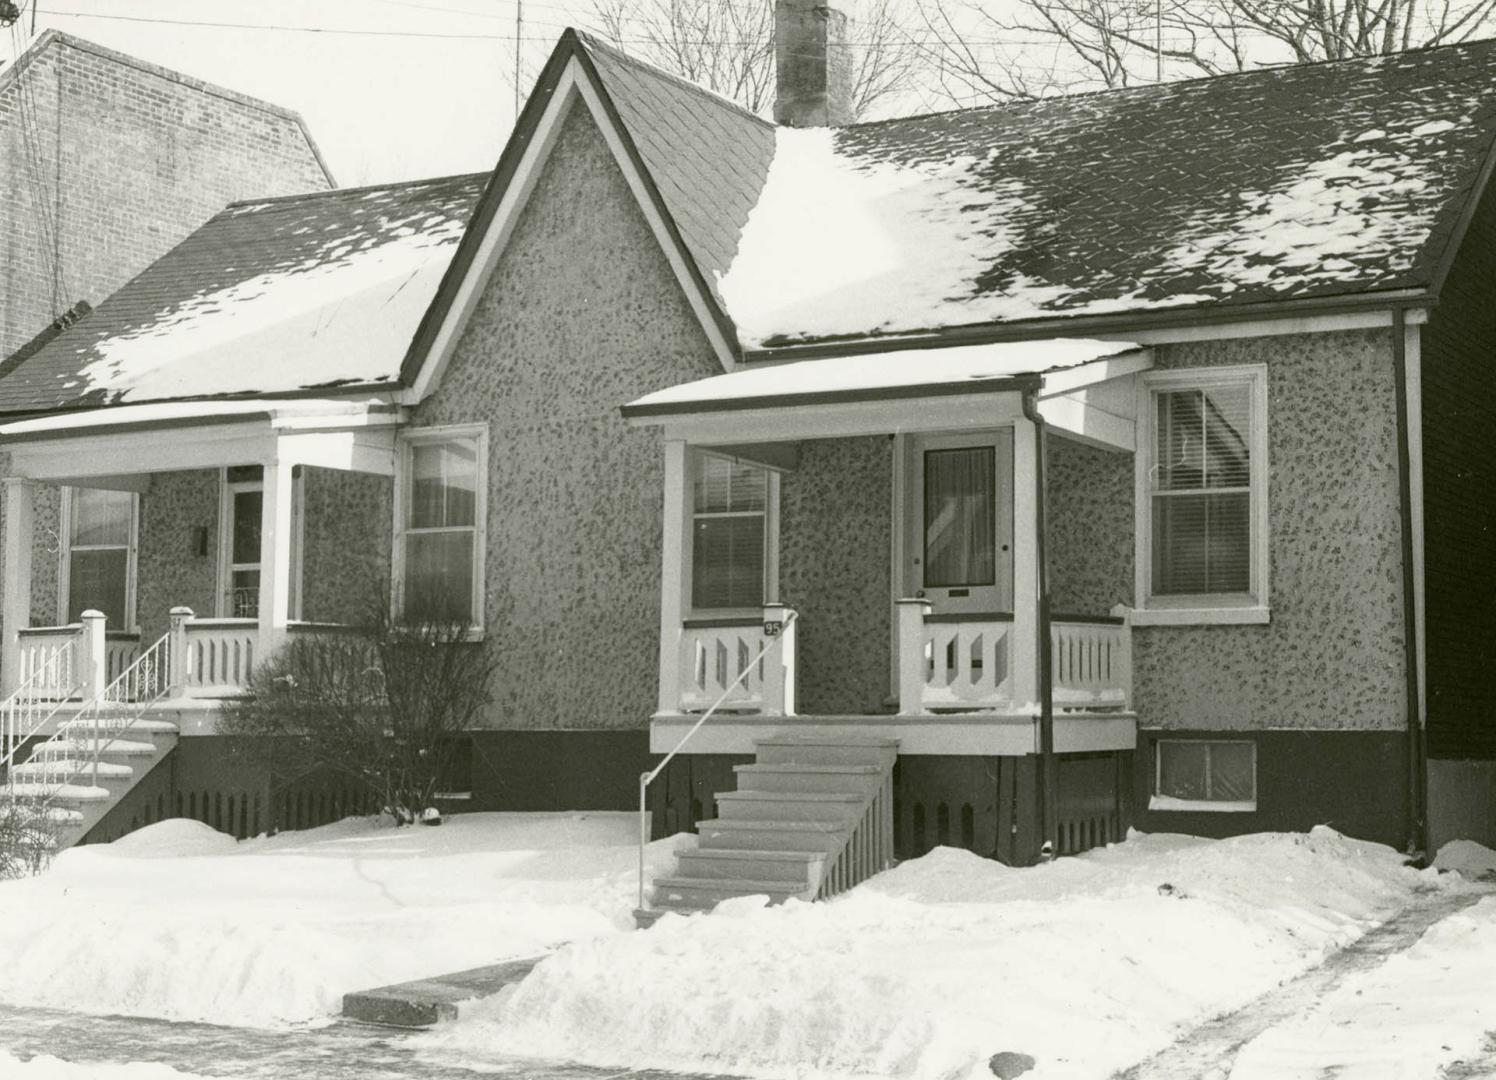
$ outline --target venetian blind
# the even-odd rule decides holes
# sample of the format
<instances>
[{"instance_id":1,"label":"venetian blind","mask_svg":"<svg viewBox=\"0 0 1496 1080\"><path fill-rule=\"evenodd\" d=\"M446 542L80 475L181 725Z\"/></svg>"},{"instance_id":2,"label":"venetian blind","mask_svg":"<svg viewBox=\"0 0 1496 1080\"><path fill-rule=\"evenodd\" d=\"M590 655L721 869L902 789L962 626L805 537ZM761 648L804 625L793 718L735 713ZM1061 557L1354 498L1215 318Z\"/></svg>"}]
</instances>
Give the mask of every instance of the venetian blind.
<instances>
[{"instance_id":1,"label":"venetian blind","mask_svg":"<svg viewBox=\"0 0 1496 1080\"><path fill-rule=\"evenodd\" d=\"M1248 382L1235 385L1159 392L1154 397L1155 434L1152 479L1152 591L1158 595L1246 593L1251 589L1252 537L1251 487L1252 391Z\"/></svg>"}]
</instances>

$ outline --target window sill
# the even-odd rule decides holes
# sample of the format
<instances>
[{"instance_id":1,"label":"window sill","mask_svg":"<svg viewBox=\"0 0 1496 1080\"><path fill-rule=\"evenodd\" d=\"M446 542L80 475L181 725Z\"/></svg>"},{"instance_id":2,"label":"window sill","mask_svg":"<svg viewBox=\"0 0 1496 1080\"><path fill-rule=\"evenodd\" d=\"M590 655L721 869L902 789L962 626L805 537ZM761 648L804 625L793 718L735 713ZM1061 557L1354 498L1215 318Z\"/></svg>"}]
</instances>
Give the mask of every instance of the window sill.
<instances>
[{"instance_id":1,"label":"window sill","mask_svg":"<svg viewBox=\"0 0 1496 1080\"><path fill-rule=\"evenodd\" d=\"M1255 801L1235 801L1237 802L1188 800L1168 796L1152 795L1148 805L1150 811L1224 812L1254 812L1258 809Z\"/></svg>"},{"instance_id":2,"label":"window sill","mask_svg":"<svg viewBox=\"0 0 1496 1080\"><path fill-rule=\"evenodd\" d=\"M1270 608L1263 606L1250 607L1142 608L1134 609L1130 614L1130 621L1133 626L1228 625L1264 625L1270 623Z\"/></svg>"}]
</instances>

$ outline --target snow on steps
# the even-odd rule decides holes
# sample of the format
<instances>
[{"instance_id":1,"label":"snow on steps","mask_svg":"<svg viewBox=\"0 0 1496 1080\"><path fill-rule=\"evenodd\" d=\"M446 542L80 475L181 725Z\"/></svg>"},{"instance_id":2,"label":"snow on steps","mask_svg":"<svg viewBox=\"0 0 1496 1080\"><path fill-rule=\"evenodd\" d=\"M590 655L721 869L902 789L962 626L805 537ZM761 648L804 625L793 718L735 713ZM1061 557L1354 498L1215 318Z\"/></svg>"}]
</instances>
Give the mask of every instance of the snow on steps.
<instances>
[{"instance_id":1,"label":"snow on steps","mask_svg":"<svg viewBox=\"0 0 1496 1080\"><path fill-rule=\"evenodd\" d=\"M12 788L0 787L0 799L12 792L15 799L47 804L49 817L58 825L57 847L60 851L78 842L160 763L175 746L179 728L172 722L144 717L131 718L120 733L99 740L93 737L97 729L93 721L68 721L60 724L56 735L34 748L29 759L13 768L16 781ZM94 747L99 746L97 774L94 769ZM102 724L109 725L114 717L101 717Z\"/></svg>"},{"instance_id":2,"label":"snow on steps","mask_svg":"<svg viewBox=\"0 0 1496 1080\"><path fill-rule=\"evenodd\" d=\"M848 736L777 736L756 741L756 763L735 767L738 791L717 793L718 819L698 822L698 848L678 854L676 874L655 879L651 897L654 909L635 913L639 926L649 926L665 911L696 912L709 910L724 899L761 893L777 904L793 897L808 901L837 894L892 863L892 768L897 756L897 740L852 735Z\"/></svg>"}]
</instances>

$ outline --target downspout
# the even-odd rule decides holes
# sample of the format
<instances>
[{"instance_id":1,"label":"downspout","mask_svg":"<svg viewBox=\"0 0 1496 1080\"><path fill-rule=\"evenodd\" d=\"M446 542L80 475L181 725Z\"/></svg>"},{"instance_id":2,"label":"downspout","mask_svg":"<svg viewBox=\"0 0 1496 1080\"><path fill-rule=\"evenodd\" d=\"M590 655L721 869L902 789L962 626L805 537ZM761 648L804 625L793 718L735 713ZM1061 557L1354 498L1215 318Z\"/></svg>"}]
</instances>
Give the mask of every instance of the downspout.
<instances>
[{"instance_id":1,"label":"downspout","mask_svg":"<svg viewBox=\"0 0 1496 1080\"><path fill-rule=\"evenodd\" d=\"M1411 854L1425 852L1427 840L1427 796L1425 780L1426 734L1422 713L1418 662L1417 619L1415 604L1415 556L1412 530L1413 515L1406 344L1406 309L1398 307L1392 310L1392 346L1394 359L1402 578L1402 600L1404 612L1408 779L1407 851Z\"/></svg>"},{"instance_id":2,"label":"downspout","mask_svg":"<svg viewBox=\"0 0 1496 1080\"><path fill-rule=\"evenodd\" d=\"M1058 846L1057 795L1057 764L1055 755L1052 676L1051 607L1047 568L1046 464L1047 460L1046 424L1037 407L1038 389L1024 391L1022 402L1023 414L1033 424L1036 442L1034 505L1037 519L1035 545L1037 582L1039 694L1041 832L1042 838L1041 857L1046 860L1056 857Z\"/></svg>"}]
</instances>

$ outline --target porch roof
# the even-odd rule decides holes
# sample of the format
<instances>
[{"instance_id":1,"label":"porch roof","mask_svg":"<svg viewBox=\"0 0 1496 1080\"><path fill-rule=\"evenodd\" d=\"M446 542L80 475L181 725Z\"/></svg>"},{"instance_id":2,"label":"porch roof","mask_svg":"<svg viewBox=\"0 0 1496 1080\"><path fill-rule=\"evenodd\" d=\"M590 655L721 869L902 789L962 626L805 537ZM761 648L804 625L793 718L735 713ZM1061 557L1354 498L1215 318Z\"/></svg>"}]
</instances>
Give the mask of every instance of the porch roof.
<instances>
[{"instance_id":1,"label":"porch roof","mask_svg":"<svg viewBox=\"0 0 1496 1080\"><path fill-rule=\"evenodd\" d=\"M1130 359L1146 362L1146 351L1134 342L1055 337L1045 340L994 343L934 349L904 349L750 367L652 392L622 407L624 417L648 423L685 415L795 406L888 400L1033 389L1067 390L1123 374L1102 361Z\"/></svg>"},{"instance_id":2,"label":"porch roof","mask_svg":"<svg viewBox=\"0 0 1496 1080\"><path fill-rule=\"evenodd\" d=\"M164 402L110 407L43 416L0 425L0 448L10 453L13 476L51 482L89 481L85 486L137 488L136 478L155 472L279 462L392 475L395 433L405 412L382 395L357 398Z\"/></svg>"}]
</instances>

